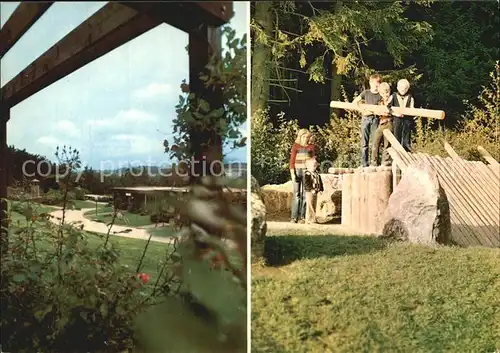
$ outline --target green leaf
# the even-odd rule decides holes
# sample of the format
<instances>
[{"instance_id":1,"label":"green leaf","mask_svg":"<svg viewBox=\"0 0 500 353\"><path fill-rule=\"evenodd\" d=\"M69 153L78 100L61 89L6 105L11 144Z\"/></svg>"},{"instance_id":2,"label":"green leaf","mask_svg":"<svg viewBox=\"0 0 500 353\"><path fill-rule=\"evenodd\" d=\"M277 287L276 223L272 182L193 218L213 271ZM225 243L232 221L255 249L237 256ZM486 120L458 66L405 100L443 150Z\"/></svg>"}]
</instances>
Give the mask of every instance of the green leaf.
<instances>
[{"instance_id":1,"label":"green leaf","mask_svg":"<svg viewBox=\"0 0 500 353\"><path fill-rule=\"evenodd\" d=\"M53 310L53 306L54 305L50 304L42 310L36 311L34 315L36 320L39 322L41 322L45 317L45 316Z\"/></svg>"},{"instance_id":2,"label":"green leaf","mask_svg":"<svg viewBox=\"0 0 500 353\"><path fill-rule=\"evenodd\" d=\"M101 314L103 318L106 318L108 315L108 305L105 303L103 303L101 304L99 309Z\"/></svg>"},{"instance_id":3,"label":"green leaf","mask_svg":"<svg viewBox=\"0 0 500 353\"><path fill-rule=\"evenodd\" d=\"M26 276L25 274L19 273L17 274L15 274L12 278L13 281L17 283L21 283L25 281L27 277Z\"/></svg>"}]
</instances>

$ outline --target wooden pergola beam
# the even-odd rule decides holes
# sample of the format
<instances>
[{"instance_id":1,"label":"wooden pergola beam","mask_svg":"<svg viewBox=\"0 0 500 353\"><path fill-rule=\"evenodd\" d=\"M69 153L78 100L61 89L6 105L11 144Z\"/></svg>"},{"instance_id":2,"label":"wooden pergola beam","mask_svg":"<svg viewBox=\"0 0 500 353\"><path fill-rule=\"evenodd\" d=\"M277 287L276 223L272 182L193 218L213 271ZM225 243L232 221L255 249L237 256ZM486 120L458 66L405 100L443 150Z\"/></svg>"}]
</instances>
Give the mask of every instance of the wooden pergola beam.
<instances>
[{"instance_id":1,"label":"wooden pergola beam","mask_svg":"<svg viewBox=\"0 0 500 353\"><path fill-rule=\"evenodd\" d=\"M224 24L229 22L233 15L233 2L229 1L201 2L119 2L122 4L142 13L166 23L188 33L193 33L203 26L219 27Z\"/></svg>"},{"instance_id":2,"label":"wooden pergola beam","mask_svg":"<svg viewBox=\"0 0 500 353\"><path fill-rule=\"evenodd\" d=\"M9 18L0 31L0 58L2 58L16 43L31 27L50 7L54 2L21 2Z\"/></svg>"},{"instance_id":3,"label":"wooden pergola beam","mask_svg":"<svg viewBox=\"0 0 500 353\"><path fill-rule=\"evenodd\" d=\"M121 5L115 2L110 2L102 8L49 49L4 86L0 90L3 110L10 108L53 83L79 69L89 63L155 27L162 22L153 19L126 6Z\"/></svg>"}]
</instances>

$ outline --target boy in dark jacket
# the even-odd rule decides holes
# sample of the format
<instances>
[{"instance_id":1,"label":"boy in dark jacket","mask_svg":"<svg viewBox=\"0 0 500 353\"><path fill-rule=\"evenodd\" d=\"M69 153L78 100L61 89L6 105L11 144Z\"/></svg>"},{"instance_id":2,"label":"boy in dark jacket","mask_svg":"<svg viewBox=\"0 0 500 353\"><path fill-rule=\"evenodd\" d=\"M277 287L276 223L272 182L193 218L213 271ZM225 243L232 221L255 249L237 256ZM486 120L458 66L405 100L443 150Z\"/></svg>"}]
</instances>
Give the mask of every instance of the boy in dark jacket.
<instances>
[{"instance_id":1,"label":"boy in dark jacket","mask_svg":"<svg viewBox=\"0 0 500 353\"><path fill-rule=\"evenodd\" d=\"M317 223L315 211L314 206L314 195L320 192L324 191L322 180L320 175L316 171L318 164L316 158L311 158L306 161L306 170L304 176L304 188L306 195L306 213L305 222L310 224L311 223Z\"/></svg>"},{"instance_id":2,"label":"boy in dark jacket","mask_svg":"<svg viewBox=\"0 0 500 353\"><path fill-rule=\"evenodd\" d=\"M413 122L413 116L394 115L393 124L394 136L407 152L411 152L411 133ZM391 103L393 107L405 107L414 108L414 99L409 91L410 85L409 81L405 79L400 79L397 84L397 91L393 95Z\"/></svg>"}]
</instances>

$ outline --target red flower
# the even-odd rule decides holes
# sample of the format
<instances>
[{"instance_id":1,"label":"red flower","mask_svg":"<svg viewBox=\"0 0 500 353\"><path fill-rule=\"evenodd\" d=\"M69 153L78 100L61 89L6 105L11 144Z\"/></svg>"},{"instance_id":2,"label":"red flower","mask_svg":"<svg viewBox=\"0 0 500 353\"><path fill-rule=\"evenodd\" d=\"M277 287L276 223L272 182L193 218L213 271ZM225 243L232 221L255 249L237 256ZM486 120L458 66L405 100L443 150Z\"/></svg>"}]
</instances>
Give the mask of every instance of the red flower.
<instances>
[{"instance_id":1,"label":"red flower","mask_svg":"<svg viewBox=\"0 0 500 353\"><path fill-rule=\"evenodd\" d=\"M35 222L37 218L36 216L32 216L31 220L32 218L32 222Z\"/></svg>"},{"instance_id":2,"label":"red flower","mask_svg":"<svg viewBox=\"0 0 500 353\"><path fill-rule=\"evenodd\" d=\"M150 275L146 273L141 273L136 276L142 281L143 285L144 284L148 283L150 279Z\"/></svg>"}]
</instances>

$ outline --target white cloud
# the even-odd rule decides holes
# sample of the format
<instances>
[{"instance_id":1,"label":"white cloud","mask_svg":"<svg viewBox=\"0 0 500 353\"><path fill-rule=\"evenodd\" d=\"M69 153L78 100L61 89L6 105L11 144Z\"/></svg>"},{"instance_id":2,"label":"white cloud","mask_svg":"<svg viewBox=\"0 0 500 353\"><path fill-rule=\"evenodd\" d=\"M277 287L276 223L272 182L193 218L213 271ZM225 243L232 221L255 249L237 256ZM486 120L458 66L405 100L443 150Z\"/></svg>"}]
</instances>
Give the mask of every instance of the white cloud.
<instances>
[{"instance_id":1,"label":"white cloud","mask_svg":"<svg viewBox=\"0 0 500 353\"><path fill-rule=\"evenodd\" d=\"M126 145L129 147L128 152L129 155L139 155L156 154L162 151L162 146L161 139L154 139L149 136L144 135L128 134L119 134L111 136L113 146L116 143L123 146Z\"/></svg>"},{"instance_id":2,"label":"white cloud","mask_svg":"<svg viewBox=\"0 0 500 353\"><path fill-rule=\"evenodd\" d=\"M43 136L39 138L38 137L37 142L40 144L48 146L53 147L55 148L60 142L59 140L53 137L49 136Z\"/></svg>"},{"instance_id":3,"label":"white cloud","mask_svg":"<svg viewBox=\"0 0 500 353\"><path fill-rule=\"evenodd\" d=\"M61 120L57 122L56 121L55 128L56 130L68 136L72 137L76 137L81 135L80 131L77 128L74 123L68 120Z\"/></svg>"},{"instance_id":4,"label":"white cloud","mask_svg":"<svg viewBox=\"0 0 500 353\"><path fill-rule=\"evenodd\" d=\"M152 83L147 86L139 89L134 92L134 96L139 99L149 99L160 96L167 96L173 94L173 88L170 84L156 83Z\"/></svg>"},{"instance_id":5,"label":"white cloud","mask_svg":"<svg viewBox=\"0 0 500 353\"><path fill-rule=\"evenodd\" d=\"M91 128L97 128L113 130L132 130L136 128L150 124L156 121L156 116L144 111L136 109L120 110L114 117L109 118L97 119L89 120L88 123Z\"/></svg>"}]
</instances>

